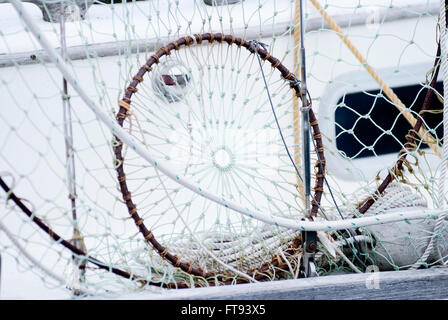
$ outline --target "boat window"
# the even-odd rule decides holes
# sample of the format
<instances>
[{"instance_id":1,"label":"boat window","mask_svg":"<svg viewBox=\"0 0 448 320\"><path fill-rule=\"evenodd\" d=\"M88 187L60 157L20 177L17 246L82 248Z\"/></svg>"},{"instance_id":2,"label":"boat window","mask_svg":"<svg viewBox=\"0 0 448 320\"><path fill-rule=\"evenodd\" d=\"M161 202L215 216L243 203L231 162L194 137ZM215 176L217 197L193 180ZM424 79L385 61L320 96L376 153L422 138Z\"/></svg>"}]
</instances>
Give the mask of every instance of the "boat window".
<instances>
[{"instance_id":1,"label":"boat window","mask_svg":"<svg viewBox=\"0 0 448 320\"><path fill-rule=\"evenodd\" d=\"M244 1L245 0L204 0L204 3L211 6L219 6L223 5L234 4Z\"/></svg>"},{"instance_id":2,"label":"boat window","mask_svg":"<svg viewBox=\"0 0 448 320\"><path fill-rule=\"evenodd\" d=\"M405 137L411 127L405 118L399 115L399 110L385 97L381 95L379 90L349 93L339 99L335 112L335 122L336 146L339 151L349 158L361 158L399 152L406 141ZM420 83L408 86L396 87L392 89L406 106L411 106L414 116L422 107L427 91ZM442 112L427 113L425 121L429 128L436 130L437 137L443 137ZM443 110L443 105L437 97L433 95L430 110ZM438 82L436 86L437 92L443 95L443 82ZM426 144L420 147L428 148Z\"/></svg>"}]
</instances>

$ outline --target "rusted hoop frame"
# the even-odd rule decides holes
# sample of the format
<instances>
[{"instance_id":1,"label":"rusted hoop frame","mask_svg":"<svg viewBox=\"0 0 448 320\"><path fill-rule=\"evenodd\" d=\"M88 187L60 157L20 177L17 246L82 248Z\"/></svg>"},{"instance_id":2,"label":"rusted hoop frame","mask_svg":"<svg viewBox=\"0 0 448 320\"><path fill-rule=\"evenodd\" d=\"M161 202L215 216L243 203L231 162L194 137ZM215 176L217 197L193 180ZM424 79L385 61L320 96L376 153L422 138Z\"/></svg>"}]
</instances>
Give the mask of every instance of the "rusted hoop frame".
<instances>
[{"instance_id":1,"label":"rusted hoop frame","mask_svg":"<svg viewBox=\"0 0 448 320\"><path fill-rule=\"evenodd\" d=\"M423 124L426 113L425 111L429 109L434 94L434 90L437 80L440 68L441 48L440 42L439 40L437 52L433 68L433 77L427 92L415 126L409 130L406 136L406 142L403 149L398 153L399 157L395 164L393 169L389 171L387 176L381 183L376 190L376 193L370 196L358 205L358 209L361 214L364 214L375 202L378 198L395 178L397 172L401 172L403 168L403 165L406 160L407 152L413 150L413 146L418 137L417 131L418 132Z\"/></svg>"},{"instance_id":2,"label":"rusted hoop frame","mask_svg":"<svg viewBox=\"0 0 448 320\"><path fill-rule=\"evenodd\" d=\"M163 283L149 281L139 276L115 267L112 267L92 256L87 254L63 238L37 216L23 203L22 198L19 198L0 176L0 186L8 196L7 199L13 201L21 210L27 216L42 230L52 239L76 255L83 256L86 260L100 268L132 281L136 281L143 285L163 286Z\"/></svg>"},{"instance_id":3,"label":"rusted hoop frame","mask_svg":"<svg viewBox=\"0 0 448 320\"><path fill-rule=\"evenodd\" d=\"M225 35L221 33L207 33L203 34L196 34L192 36L186 36L170 43L156 51L139 70L127 87L123 98L119 103L119 110L116 116L117 123L122 127L131 105L131 99L141 81L135 79L144 79L145 74L152 71L152 66L159 63L162 57L170 54L172 50L179 50L186 45L188 47L194 44L199 45L206 41L209 43L216 41L220 43L225 42L229 45L236 44L239 48L243 47L252 53L256 53L251 47L250 42L232 35ZM205 273L199 268L193 268L191 263L180 261L178 257L170 253L163 245L158 242L153 234L147 227L137 212L137 208L133 201L127 185L126 176L124 170L122 150L124 144L115 136L117 142L114 146L115 161L119 164L116 166L117 178L121 192L129 213L143 237L148 241L161 257L168 261L174 266L191 275L204 278L209 282L216 279L220 282L225 283L231 283L235 281L216 276L214 272ZM324 181L325 159L323 148L322 137L316 116L311 108L309 110L309 119L311 127L313 131L313 139L315 140L322 166L318 165L318 167L315 183L314 201L312 203L311 215L316 217L321 200ZM267 51L258 46L257 51L261 59L270 63L272 67L278 70L283 78L287 80L296 80L296 77L282 64L280 60L270 55ZM261 280L263 277L262 273L270 267L265 265L252 273L257 280ZM288 249L294 251L300 244L300 239L293 239L291 247ZM296 86L290 85L295 90L296 95L300 96L300 88ZM274 266L278 265L278 259L274 259L270 264ZM238 278L236 282L247 282L248 280Z\"/></svg>"}]
</instances>

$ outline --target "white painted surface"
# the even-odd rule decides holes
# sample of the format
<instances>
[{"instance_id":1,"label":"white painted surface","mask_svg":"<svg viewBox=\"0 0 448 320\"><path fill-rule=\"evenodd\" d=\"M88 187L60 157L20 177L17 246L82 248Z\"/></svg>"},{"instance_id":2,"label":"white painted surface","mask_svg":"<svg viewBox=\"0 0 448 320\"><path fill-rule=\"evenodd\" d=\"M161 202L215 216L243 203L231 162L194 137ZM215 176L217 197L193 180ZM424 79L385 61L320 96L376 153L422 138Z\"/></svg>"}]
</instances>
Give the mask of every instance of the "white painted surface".
<instances>
[{"instance_id":1,"label":"white painted surface","mask_svg":"<svg viewBox=\"0 0 448 320\"><path fill-rule=\"evenodd\" d=\"M61 74L50 64L43 74L40 66L21 67L19 71L13 68L0 69L0 79L9 83L8 90L2 87L5 106L19 97L21 102L26 101L32 117L40 130L46 133L41 135L31 128L26 128L25 136L34 137L31 149L44 145L43 152L49 151L46 138L51 137L54 150L47 155L61 155L50 159L43 171L28 167L29 162L36 163L37 159L24 158L22 153L11 153L10 164L28 176L29 181L41 181L40 190L35 190L31 185L21 184L20 189L39 209L44 209L46 205L42 198L57 199L60 207L67 210L66 196L62 176L64 172L63 136L50 125L52 120L61 119L59 88ZM351 38L375 68L408 70L402 76L414 79L422 79L424 69L411 70L414 64L431 64L435 50L434 34L436 17L426 17L418 20L415 31L416 20L391 22L380 26L370 25L350 28ZM154 14L153 3L139 3L125 6L115 5L115 13L103 6L94 6L89 10L86 21L67 23L68 45L105 42L119 40L148 38L169 35L168 29L149 29L146 20L148 13ZM340 39L330 31L308 33L306 41L308 55L309 87L314 97L323 96L329 81L349 72L365 72L341 43ZM121 65L129 62L122 57L99 58L99 73L91 72L91 61L78 61L73 63L73 69L77 77L92 95L99 99L104 110L110 110L110 105L115 104L129 78L127 72L135 73L136 65ZM2 282L0 293L2 298L65 298L69 296L65 290L48 288L41 279L30 271L22 272L11 258L3 253ZM0 30L6 35L0 45L0 53L8 53L34 50L39 48L32 36L23 30L23 26L9 4L0 4ZM83 192L94 195L105 203L114 203L116 195L110 192L115 186L114 174L93 177L87 172L77 172L86 188ZM47 36L58 46L58 25L41 21L41 13L32 4L25 4ZM109 132L100 126L86 125L90 139L81 143L88 147L90 143L100 145L111 138ZM230 17L234 19L233 25L240 26L245 20L235 5L233 10L209 10L214 19L221 15L226 26ZM202 28L197 12L193 14L190 1L180 1L179 11L187 17L194 17L191 33L200 32ZM329 1L329 13L344 13L353 14L352 0L340 1ZM135 229L129 221L124 221L114 216L115 222L101 222L122 235ZM285 57L284 62L290 69L293 63L291 54L285 56L284 52L293 46L286 41L280 40L274 49L274 55ZM289 8L291 1L277 1L279 14L276 18L278 23L290 21ZM21 120L26 119L25 115L6 114L10 122L20 128ZM102 165L102 158L93 156L83 167L97 167ZM344 59L340 61L330 56L311 56L314 51L332 53ZM248 12L254 12L259 2L246 0L245 5ZM272 16L272 2L267 1L262 12L267 17ZM1 221L20 221L14 228L16 232L21 232L21 220L9 216ZM339 182L349 192L359 185L349 182ZM34 91L46 103L38 106L32 96ZM71 101L78 108L86 108L75 95ZM99 190L89 190L89 185L97 185L99 180L105 186ZM378 31L385 36L373 42L371 37ZM396 5L403 4L419 3L422 1L393 1ZM131 32L124 27L130 22L136 28ZM166 12L165 1L160 1L161 12ZM96 91L98 80L104 82L100 91ZM375 1L375 4L388 5L389 1ZM388 164L393 162L393 156L383 159ZM222 31L227 29L213 26L212 31ZM21 85L23 80L33 89L25 88ZM259 25L258 17L248 22ZM103 155L108 152L106 148L98 148ZM135 59L141 63L145 58L141 56ZM317 16L309 5L311 16ZM59 266L56 272L62 272L64 266ZM14 149L14 142L10 141L9 148ZM64 230L69 239L71 230ZM414 41L415 45L410 45L410 40ZM32 114L36 109L36 119ZM109 30L115 30L114 36ZM88 119L94 119L90 113ZM85 137L82 133L77 138ZM110 208L102 208L105 212ZM90 33L90 28L96 32ZM265 39L268 44L272 41Z\"/></svg>"}]
</instances>

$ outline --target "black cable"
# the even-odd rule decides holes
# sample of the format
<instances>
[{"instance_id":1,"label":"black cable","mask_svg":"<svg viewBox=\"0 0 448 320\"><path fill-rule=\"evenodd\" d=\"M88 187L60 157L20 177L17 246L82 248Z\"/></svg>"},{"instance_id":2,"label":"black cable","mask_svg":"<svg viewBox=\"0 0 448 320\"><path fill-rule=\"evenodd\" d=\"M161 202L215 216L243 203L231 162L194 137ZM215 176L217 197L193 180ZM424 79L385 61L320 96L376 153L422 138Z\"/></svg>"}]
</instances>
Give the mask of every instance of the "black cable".
<instances>
[{"instance_id":1,"label":"black cable","mask_svg":"<svg viewBox=\"0 0 448 320\"><path fill-rule=\"evenodd\" d=\"M266 50L266 44L261 43L256 40L252 40L250 43L250 47L254 52L257 57L265 87L268 97L273 114L280 134L283 144L286 150L288 156L293 165L300 180L303 182L303 180L299 172L297 167L294 162L288 148L279 124L278 119L276 114L268 87L267 83L262 66L260 57L259 56L258 51L258 47L261 46Z\"/></svg>"},{"instance_id":2,"label":"black cable","mask_svg":"<svg viewBox=\"0 0 448 320\"><path fill-rule=\"evenodd\" d=\"M353 253L355 257L363 266L363 267L367 269L367 267L365 264L358 255L357 253L362 252L360 251L360 245L353 232L350 228L346 230L354 240L354 245L357 252L356 254L353 250L351 250ZM340 210L336 200L333 194L332 189L324 173L323 176L326 185L330 193L333 202L335 206L337 211L341 217L342 221L343 220L345 219ZM313 143L320 167L322 172L324 172L323 168L323 164L319 155L315 141L311 139ZM346 245L350 247L349 243L345 237L343 237L346 243Z\"/></svg>"},{"instance_id":3,"label":"black cable","mask_svg":"<svg viewBox=\"0 0 448 320\"><path fill-rule=\"evenodd\" d=\"M265 76L260 57L258 53L258 47L261 46L265 51L267 45L256 40L252 40L250 43L250 47L254 52L257 58L261 72L265 87L273 114L284 146L288 156L295 169L296 172L301 182L303 182L303 179L290 153L282 132L273 104L270 93ZM324 182L325 181L337 210L342 219L344 218L339 208L335 199L332 191L326 178L323 169L323 165L321 160L317 151L317 147L314 140L312 138L313 143L324 178ZM355 257L364 268L368 268L358 255L359 251L361 253L358 241L354 237L354 242L356 243L356 248L357 252L355 252L348 242L347 238L341 233L340 235L345 241L347 245L351 250ZM318 204L313 195L311 194L312 198L327 221L328 219L325 213L319 203ZM299 85L300 81L295 77L293 85ZM311 101L310 94L307 89L307 94L309 98L309 101ZM353 238L354 236L350 229L348 231Z\"/></svg>"}]
</instances>

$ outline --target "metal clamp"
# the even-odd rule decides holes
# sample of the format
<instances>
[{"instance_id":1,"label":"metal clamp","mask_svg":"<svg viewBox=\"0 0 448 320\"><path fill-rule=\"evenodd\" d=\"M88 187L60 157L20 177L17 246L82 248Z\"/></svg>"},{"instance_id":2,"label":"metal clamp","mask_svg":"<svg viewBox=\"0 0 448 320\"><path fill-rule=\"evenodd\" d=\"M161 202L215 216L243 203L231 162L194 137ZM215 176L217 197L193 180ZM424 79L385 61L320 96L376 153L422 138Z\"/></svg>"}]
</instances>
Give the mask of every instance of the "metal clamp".
<instances>
[{"instance_id":1,"label":"metal clamp","mask_svg":"<svg viewBox=\"0 0 448 320\"><path fill-rule=\"evenodd\" d=\"M314 261L314 259L317 247L317 232L313 231L302 231L303 247L303 257L301 267L302 276L306 278L311 277L316 277L317 275L316 267Z\"/></svg>"},{"instance_id":2,"label":"metal clamp","mask_svg":"<svg viewBox=\"0 0 448 320\"><path fill-rule=\"evenodd\" d=\"M266 52L268 49L269 45L264 43L257 40L251 40L250 42L249 40L250 48L255 54L258 50L258 48L261 46Z\"/></svg>"}]
</instances>

